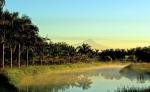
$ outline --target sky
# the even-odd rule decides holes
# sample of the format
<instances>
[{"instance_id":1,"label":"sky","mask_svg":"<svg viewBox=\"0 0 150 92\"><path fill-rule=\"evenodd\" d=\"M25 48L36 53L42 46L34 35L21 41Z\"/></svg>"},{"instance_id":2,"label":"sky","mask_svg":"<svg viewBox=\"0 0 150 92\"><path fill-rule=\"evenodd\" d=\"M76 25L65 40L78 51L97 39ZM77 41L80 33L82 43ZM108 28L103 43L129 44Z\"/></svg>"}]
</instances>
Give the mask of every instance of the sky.
<instances>
[{"instance_id":1,"label":"sky","mask_svg":"<svg viewBox=\"0 0 150 92\"><path fill-rule=\"evenodd\" d=\"M12 12L16 11L20 12L20 14L24 15L28 15L32 20L38 26L40 30L39 34L42 36L51 38L51 40L56 42L60 41L64 41L70 44L76 44L88 39L92 39L98 43L113 48L131 48L141 46L146 46L150 45L150 4L150 0L7 0L6 3L5 9L7 9Z\"/></svg>"}]
</instances>

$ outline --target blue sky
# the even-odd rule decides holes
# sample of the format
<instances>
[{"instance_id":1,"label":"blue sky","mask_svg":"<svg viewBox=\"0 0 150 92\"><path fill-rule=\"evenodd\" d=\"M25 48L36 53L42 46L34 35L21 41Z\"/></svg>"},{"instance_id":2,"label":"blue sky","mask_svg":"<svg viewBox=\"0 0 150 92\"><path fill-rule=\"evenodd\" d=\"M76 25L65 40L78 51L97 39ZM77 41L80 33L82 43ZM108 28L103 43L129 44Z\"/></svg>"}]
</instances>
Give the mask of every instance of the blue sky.
<instances>
[{"instance_id":1,"label":"blue sky","mask_svg":"<svg viewBox=\"0 0 150 92\"><path fill-rule=\"evenodd\" d=\"M87 39L92 39L99 43L106 45L110 47L118 48L120 47L125 48L132 47L149 45L150 43L150 35L149 37L150 31L150 0L7 0L6 2L6 6L4 7L10 11L17 11L21 13L21 14L25 14L31 17L34 23L37 24L40 30L40 36L44 36L48 35L52 40L57 41L65 41L74 45L77 41L80 42Z\"/></svg>"}]
</instances>

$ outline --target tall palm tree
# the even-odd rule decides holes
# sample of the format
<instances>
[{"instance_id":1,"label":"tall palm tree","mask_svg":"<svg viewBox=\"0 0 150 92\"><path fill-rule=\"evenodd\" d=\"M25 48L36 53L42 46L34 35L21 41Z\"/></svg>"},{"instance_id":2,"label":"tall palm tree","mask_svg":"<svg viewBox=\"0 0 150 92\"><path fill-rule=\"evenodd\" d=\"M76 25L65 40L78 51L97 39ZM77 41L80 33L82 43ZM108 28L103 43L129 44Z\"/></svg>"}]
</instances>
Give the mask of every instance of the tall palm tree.
<instances>
[{"instance_id":1,"label":"tall palm tree","mask_svg":"<svg viewBox=\"0 0 150 92\"><path fill-rule=\"evenodd\" d=\"M21 33L23 29L22 26L22 19L18 18L14 20L16 21L13 22L13 31L15 32L13 37L15 38L13 39L16 43L16 45L18 48L18 66L20 69L20 63L21 51L20 53L21 46L21 42L23 42L22 38L20 37L22 37Z\"/></svg>"},{"instance_id":2,"label":"tall palm tree","mask_svg":"<svg viewBox=\"0 0 150 92\"><path fill-rule=\"evenodd\" d=\"M38 27L34 25L33 24L31 20L28 16L23 16L19 19L18 19L17 23L16 23L18 27L17 35L15 36L17 36L18 46L18 65L20 68L20 58L22 53L26 48L26 56L27 56L26 60L26 64L28 67L29 59L29 50L31 50L33 46L36 42L35 43L36 39L37 35L38 37Z\"/></svg>"},{"instance_id":3,"label":"tall palm tree","mask_svg":"<svg viewBox=\"0 0 150 92\"><path fill-rule=\"evenodd\" d=\"M4 50L4 45L5 47L4 42L4 37L5 39L4 30L4 18L2 10L0 13L0 22L1 20L0 29L0 38L1 36L0 40L2 45L2 66L4 69L4 56L5 58L4 53L5 55Z\"/></svg>"},{"instance_id":4,"label":"tall palm tree","mask_svg":"<svg viewBox=\"0 0 150 92\"><path fill-rule=\"evenodd\" d=\"M87 55L91 50L92 52L91 46L87 44L82 44L82 45L77 47L77 52L82 56L83 55Z\"/></svg>"},{"instance_id":5,"label":"tall palm tree","mask_svg":"<svg viewBox=\"0 0 150 92\"><path fill-rule=\"evenodd\" d=\"M20 60L21 54L22 53L24 49L24 44L26 43L24 43L26 39L24 38L26 38L25 31L25 27L24 26L28 24L31 24L31 21L28 17L24 16L20 18L19 18L17 14L16 15L14 18L16 19L13 21L13 31L15 32L14 35L14 39L12 40L15 40L18 46L18 66L20 69L20 65L21 61L20 62L21 58Z\"/></svg>"},{"instance_id":6,"label":"tall palm tree","mask_svg":"<svg viewBox=\"0 0 150 92\"><path fill-rule=\"evenodd\" d=\"M12 69L12 64L13 60L12 62L13 58L12 57L13 53L13 49L16 45L15 44L16 39L15 41L14 36L16 33L16 31L15 26L16 28L19 27L14 25L16 24L14 24L17 19L18 21L18 13L17 12L11 13L9 11L5 11L3 12L2 13L1 20L4 20L4 22L2 26L3 32L3 37L2 35L3 39L3 65L4 67L4 60L5 62L4 57L5 57L4 54L5 55L4 51L6 47L10 49L11 55L11 60L10 58L11 63L11 67Z\"/></svg>"},{"instance_id":7,"label":"tall palm tree","mask_svg":"<svg viewBox=\"0 0 150 92\"><path fill-rule=\"evenodd\" d=\"M2 57L2 66L4 69L5 65L5 50L6 36L7 32L8 34L8 29L7 28L9 24L7 23L9 19L9 12L8 11L2 12L1 10L0 15L0 21L3 23L0 24L1 26L0 27L2 34L1 35L2 49L3 52Z\"/></svg>"},{"instance_id":8,"label":"tall palm tree","mask_svg":"<svg viewBox=\"0 0 150 92\"><path fill-rule=\"evenodd\" d=\"M5 0L0 0L0 8L2 9L5 4Z\"/></svg>"},{"instance_id":9,"label":"tall palm tree","mask_svg":"<svg viewBox=\"0 0 150 92\"><path fill-rule=\"evenodd\" d=\"M15 48L16 44L16 42L14 38L15 30L14 31L15 28L14 23L18 18L19 15L18 12L13 12L15 13L11 13L10 16L10 31L9 29L10 33L9 31L9 37L8 41L10 49L11 55L11 60L10 58L11 63L11 67L12 69L13 61L13 52Z\"/></svg>"},{"instance_id":10,"label":"tall palm tree","mask_svg":"<svg viewBox=\"0 0 150 92\"><path fill-rule=\"evenodd\" d=\"M24 34L25 39L24 37L25 41L23 42L26 44L24 44L26 47L26 53L27 51L26 56L27 56L26 59L27 59L26 62L27 67L28 67L29 61L29 51L33 51L34 45L35 43L38 30L38 29L35 25L31 24L27 24L29 25L25 25L24 28L25 36Z\"/></svg>"},{"instance_id":11,"label":"tall palm tree","mask_svg":"<svg viewBox=\"0 0 150 92\"><path fill-rule=\"evenodd\" d=\"M41 58L37 58L39 59L39 62L40 60L42 65L42 62L41 57L44 57L43 56L43 49L44 39L38 36L36 36L35 39L35 43L32 45L34 46L33 50L34 54L33 52L34 56L39 56ZM34 61L31 63L34 64Z\"/></svg>"},{"instance_id":12,"label":"tall palm tree","mask_svg":"<svg viewBox=\"0 0 150 92\"><path fill-rule=\"evenodd\" d=\"M2 11L3 7L5 4L5 0L0 0L0 43L2 44L2 48L0 48L1 49L3 50L2 59L2 64L4 69L5 63L5 48L10 49L10 58L8 58L11 62L11 67L12 69L13 61L13 54L18 54L18 65L20 68L20 58L24 50L28 50L26 51L27 59L27 65L28 67L29 59L29 54L32 48L34 48L35 44L37 40L37 39L42 38L38 36L38 28L34 25L32 23L31 19L27 16L25 16L19 17L18 13L15 12L11 13L7 11ZM44 41L41 41L42 45ZM8 24L5 23L7 22ZM17 51L19 52L16 52Z\"/></svg>"}]
</instances>

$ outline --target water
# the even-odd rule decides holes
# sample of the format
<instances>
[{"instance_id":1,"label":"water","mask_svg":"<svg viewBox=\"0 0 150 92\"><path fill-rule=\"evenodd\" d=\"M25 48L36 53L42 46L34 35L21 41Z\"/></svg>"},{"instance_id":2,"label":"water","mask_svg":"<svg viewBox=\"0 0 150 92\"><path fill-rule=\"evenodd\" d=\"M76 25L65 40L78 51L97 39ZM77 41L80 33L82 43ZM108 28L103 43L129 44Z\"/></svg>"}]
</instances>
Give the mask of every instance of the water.
<instances>
[{"instance_id":1,"label":"water","mask_svg":"<svg viewBox=\"0 0 150 92\"><path fill-rule=\"evenodd\" d=\"M105 68L103 69L99 69L87 71L82 71L74 73L70 73L52 74L42 75L36 76L36 75L31 77L25 78L21 82L19 87L18 88L19 92L115 92L118 88L127 87L132 87L145 88L150 87L150 75L145 73L139 73L129 70L122 70L120 73L120 68Z\"/></svg>"},{"instance_id":2,"label":"water","mask_svg":"<svg viewBox=\"0 0 150 92\"><path fill-rule=\"evenodd\" d=\"M115 92L118 88L127 87L131 87L146 88L150 86L150 75L148 74L141 73L137 73L133 71L129 70L123 71L120 72L120 68L107 68L103 69L100 69L88 71L86 71L75 73L68 73L58 74L48 75L44 75L44 77L40 76L39 79L36 75L33 79L36 80L32 82L28 84L27 82L25 87L24 82L23 85L19 88L20 92ZM43 79L43 80L40 79L44 78Z\"/></svg>"},{"instance_id":3,"label":"water","mask_svg":"<svg viewBox=\"0 0 150 92\"><path fill-rule=\"evenodd\" d=\"M5 76L1 74L0 75L0 92L17 92L17 88L13 85L10 83L9 84L9 79Z\"/></svg>"}]
</instances>

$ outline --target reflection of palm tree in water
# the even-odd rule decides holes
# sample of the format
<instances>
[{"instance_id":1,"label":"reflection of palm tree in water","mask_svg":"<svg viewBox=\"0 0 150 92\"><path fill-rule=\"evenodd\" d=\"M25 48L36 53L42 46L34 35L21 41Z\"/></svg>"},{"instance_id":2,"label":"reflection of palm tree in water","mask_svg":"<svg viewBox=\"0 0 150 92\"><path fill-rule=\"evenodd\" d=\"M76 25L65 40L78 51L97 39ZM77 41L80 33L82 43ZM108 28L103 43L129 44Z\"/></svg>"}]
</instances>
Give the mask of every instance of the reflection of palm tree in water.
<instances>
[{"instance_id":1,"label":"reflection of palm tree in water","mask_svg":"<svg viewBox=\"0 0 150 92\"><path fill-rule=\"evenodd\" d=\"M137 82L141 83L145 83L144 75L140 73L141 74L137 75Z\"/></svg>"},{"instance_id":2,"label":"reflection of palm tree in water","mask_svg":"<svg viewBox=\"0 0 150 92\"><path fill-rule=\"evenodd\" d=\"M88 78L92 76L100 76L100 75L106 78L116 79L120 79L121 75L120 77L119 73L115 73L111 71L109 70L111 69L106 70L106 69L102 70L93 70L86 72L88 71L83 71L76 73L70 73L58 74L54 74L48 77L49 80L44 80L47 84L45 85L40 84L38 87L34 85L32 86L28 86L28 92L57 92L62 91L62 92L70 88L70 87L74 88L72 87L83 88L81 89L86 90L90 88L92 83L92 80ZM23 86L23 90L26 90L25 86L24 88ZM118 72L118 70L114 71L117 72ZM43 79L42 80L41 82L43 82ZM37 78L32 78L35 79ZM26 79L25 81L27 81ZM22 90L21 92L23 92ZM113 76L115 77L112 77ZM34 91L35 90L37 91Z\"/></svg>"},{"instance_id":3,"label":"reflection of palm tree in water","mask_svg":"<svg viewBox=\"0 0 150 92\"><path fill-rule=\"evenodd\" d=\"M120 72L120 74L121 74L125 77L131 80L132 81L136 79L137 82L140 83L145 83L145 82L150 80L150 75L144 72L136 71L133 70L127 67L127 68L122 69Z\"/></svg>"},{"instance_id":4,"label":"reflection of palm tree in water","mask_svg":"<svg viewBox=\"0 0 150 92\"><path fill-rule=\"evenodd\" d=\"M84 91L85 90L91 87L90 84L91 86L92 82L87 76L82 75L80 76L79 76L77 81L76 84L77 87L81 87Z\"/></svg>"},{"instance_id":5,"label":"reflection of palm tree in water","mask_svg":"<svg viewBox=\"0 0 150 92\"><path fill-rule=\"evenodd\" d=\"M48 84L44 85L42 85L42 84L38 86L33 86L35 85L31 86L27 86L27 85L20 89L20 92L58 92L60 91L65 92L65 90L71 88L69 87L74 87L83 88L81 89L85 90L91 87L90 85L92 84L91 78L90 80L87 76L83 75L79 74L81 75L71 75L73 74L69 75L67 74L64 74L60 75L52 75L56 77L52 78L52 80L50 79Z\"/></svg>"}]
</instances>

